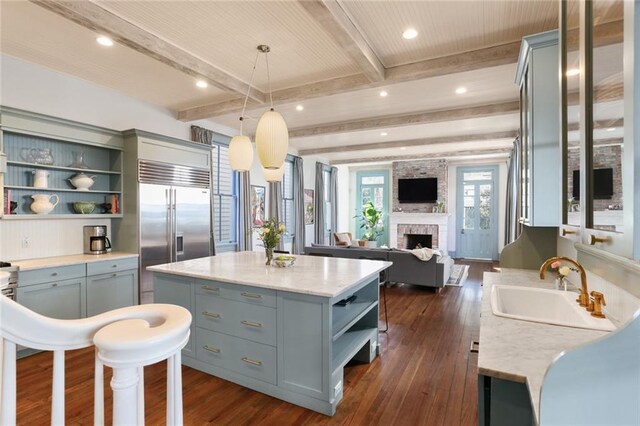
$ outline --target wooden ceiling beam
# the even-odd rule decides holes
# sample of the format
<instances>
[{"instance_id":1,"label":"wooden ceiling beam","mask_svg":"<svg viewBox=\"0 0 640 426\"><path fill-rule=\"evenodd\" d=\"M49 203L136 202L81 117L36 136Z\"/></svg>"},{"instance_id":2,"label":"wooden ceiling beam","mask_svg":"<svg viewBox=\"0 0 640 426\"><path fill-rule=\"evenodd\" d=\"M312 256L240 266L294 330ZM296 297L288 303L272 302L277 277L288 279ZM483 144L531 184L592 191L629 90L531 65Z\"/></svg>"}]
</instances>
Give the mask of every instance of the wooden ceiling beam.
<instances>
[{"instance_id":1,"label":"wooden ceiling beam","mask_svg":"<svg viewBox=\"0 0 640 426\"><path fill-rule=\"evenodd\" d=\"M519 132L515 131L493 132L478 134L426 138L373 143L331 147L301 150L297 153L301 156L308 155L315 155L335 153L354 152L365 150L380 149L389 149L405 147L426 146L453 143L472 142L479 142L491 140L506 139L514 139Z\"/></svg>"},{"instance_id":2,"label":"wooden ceiling beam","mask_svg":"<svg viewBox=\"0 0 640 426\"><path fill-rule=\"evenodd\" d=\"M295 138L361 131L373 129L386 128L442 122L503 115L517 113L519 109L519 101L508 101L504 102L445 110L430 111L398 115L382 116L358 120L352 120L326 124L310 127L293 129L289 130L289 138Z\"/></svg>"},{"instance_id":3,"label":"wooden ceiling beam","mask_svg":"<svg viewBox=\"0 0 640 426\"><path fill-rule=\"evenodd\" d=\"M409 64L386 68L385 79L381 81L371 81L363 74L341 77L319 82L273 91L274 105L278 105L366 89L379 87L391 84L464 72L514 63L518 60L520 41L501 45L443 57L431 59ZM185 109L178 112L178 119L184 121L190 121L218 116L240 111L242 107L242 100L236 100Z\"/></svg>"},{"instance_id":4,"label":"wooden ceiling beam","mask_svg":"<svg viewBox=\"0 0 640 426\"><path fill-rule=\"evenodd\" d=\"M298 0L298 2L309 14L312 18L316 20L329 36L333 38L336 42L356 63L367 78L372 82L385 80L385 68L374 51L337 0Z\"/></svg>"},{"instance_id":5,"label":"wooden ceiling beam","mask_svg":"<svg viewBox=\"0 0 640 426\"><path fill-rule=\"evenodd\" d=\"M368 157L330 161L331 165L364 163L415 160L438 159L444 159L452 157L476 157L479 155L504 155L506 159L513 149L509 148L495 148L497 149L453 151L439 153L429 154L398 155L381 157Z\"/></svg>"},{"instance_id":6,"label":"wooden ceiling beam","mask_svg":"<svg viewBox=\"0 0 640 426\"><path fill-rule=\"evenodd\" d=\"M90 1L33 0L29 1L91 30L109 37L115 41L187 74L194 77L203 79L213 86L226 92L244 96L247 92L249 85L224 71L120 17ZM267 98L264 93L252 88L250 96L253 100L263 104Z\"/></svg>"}]
</instances>

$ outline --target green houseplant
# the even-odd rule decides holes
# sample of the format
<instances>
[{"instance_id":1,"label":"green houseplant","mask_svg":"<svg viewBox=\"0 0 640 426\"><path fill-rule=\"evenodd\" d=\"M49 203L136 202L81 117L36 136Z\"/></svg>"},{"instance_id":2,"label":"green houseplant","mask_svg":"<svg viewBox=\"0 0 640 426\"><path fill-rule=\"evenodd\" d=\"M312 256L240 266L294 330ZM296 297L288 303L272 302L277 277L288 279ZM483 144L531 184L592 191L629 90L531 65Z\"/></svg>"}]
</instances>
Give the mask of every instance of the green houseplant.
<instances>
[{"instance_id":1,"label":"green houseplant","mask_svg":"<svg viewBox=\"0 0 640 426\"><path fill-rule=\"evenodd\" d=\"M369 242L368 246L374 246L376 239L384 233L384 227L382 221L383 214L381 210L376 208L373 203L369 201L363 205L359 218L360 220L360 228L364 231L362 235L362 239Z\"/></svg>"}]
</instances>

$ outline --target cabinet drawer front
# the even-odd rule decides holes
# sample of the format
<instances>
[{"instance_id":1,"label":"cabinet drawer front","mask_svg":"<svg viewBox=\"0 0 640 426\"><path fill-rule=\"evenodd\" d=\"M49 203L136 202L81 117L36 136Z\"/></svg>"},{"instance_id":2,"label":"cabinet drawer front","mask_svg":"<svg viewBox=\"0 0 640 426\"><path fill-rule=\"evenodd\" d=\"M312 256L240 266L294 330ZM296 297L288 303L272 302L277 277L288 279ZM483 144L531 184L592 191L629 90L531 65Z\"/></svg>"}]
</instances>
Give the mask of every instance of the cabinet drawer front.
<instances>
[{"instance_id":1,"label":"cabinet drawer front","mask_svg":"<svg viewBox=\"0 0 640 426\"><path fill-rule=\"evenodd\" d=\"M135 258L128 258L104 261L93 262L87 263L87 276L97 275L120 271L133 269L137 269L138 265L138 259L134 257Z\"/></svg>"},{"instance_id":2,"label":"cabinet drawer front","mask_svg":"<svg viewBox=\"0 0 640 426\"><path fill-rule=\"evenodd\" d=\"M214 296L201 296L196 299L196 325L211 330L220 332L265 344L276 346L276 310L269 307L258 306L246 303L222 299Z\"/></svg>"},{"instance_id":3,"label":"cabinet drawer front","mask_svg":"<svg viewBox=\"0 0 640 426\"><path fill-rule=\"evenodd\" d=\"M45 268L19 272L19 285L22 286L59 281L76 278L85 277L86 273L86 264L82 263L82 264L57 267Z\"/></svg>"},{"instance_id":4,"label":"cabinet drawer front","mask_svg":"<svg viewBox=\"0 0 640 426\"><path fill-rule=\"evenodd\" d=\"M276 307L276 294L275 290L229 284L211 281L196 280L196 295L204 294L221 297L226 299L235 300L261 306Z\"/></svg>"},{"instance_id":5,"label":"cabinet drawer front","mask_svg":"<svg viewBox=\"0 0 640 426\"><path fill-rule=\"evenodd\" d=\"M276 348L271 346L253 342L219 333L197 328L196 334L197 354L197 359L247 376L276 385Z\"/></svg>"}]
</instances>

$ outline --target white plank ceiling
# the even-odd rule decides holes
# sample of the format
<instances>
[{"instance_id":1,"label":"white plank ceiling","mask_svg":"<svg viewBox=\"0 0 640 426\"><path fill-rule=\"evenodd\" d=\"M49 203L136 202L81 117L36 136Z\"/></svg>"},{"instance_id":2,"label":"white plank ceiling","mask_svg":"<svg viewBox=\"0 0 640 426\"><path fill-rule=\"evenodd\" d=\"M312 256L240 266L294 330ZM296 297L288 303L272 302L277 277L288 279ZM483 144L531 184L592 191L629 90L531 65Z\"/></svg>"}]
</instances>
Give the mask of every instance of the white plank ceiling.
<instances>
[{"instance_id":1,"label":"white plank ceiling","mask_svg":"<svg viewBox=\"0 0 640 426\"><path fill-rule=\"evenodd\" d=\"M375 125L375 119L493 105L518 100L518 88L514 82L516 56L511 49L508 57L491 66L447 71L444 75L369 82L357 56L357 43L347 46L340 42L324 18L317 17L297 0L225 1L124 1L96 0L88 4L101 8L103 13L115 16L139 31L174 47L195 62L217 69L239 84L230 90L194 87L197 75L131 47L131 43L116 43L111 49L97 46L95 26L68 19L61 13L28 1L0 1L0 51L5 54L80 78L177 112L202 106L233 105L207 118L235 129L238 122L237 101L243 97L237 88L249 83L257 44L270 44L269 61L273 91L292 90L297 98L279 103L276 108L283 113L291 131L369 119L373 123L369 128L292 138L291 145L302 153L322 149L336 149L321 155L332 161L347 162L440 155L454 157L475 155L496 156L496 150L508 148L518 128L519 122L516 110L475 118L459 117L452 111L450 120L427 123L397 123L387 128ZM471 52L519 42L523 36L553 29L557 26L558 0L371 1L367 0L314 0L325 2L329 10L348 21L386 70L413 66L423 61L459 55L454 64ZM261 56L252 86L264 94L268 93L265 63ZM605 4L603 11L597 13L604 22L619 18L619 7ZM251 102L248 116L258 117L267 106ZM405 40L401 33L411 26L419 32L415 39ZM464 140L439 143L438 138L460 137ZM616 71L605 66L602 71L604 77ZM249 120L246 128L251 133L256 123ZM340 86L347 77L354 87ZM455 94L458 87L466 87L466 94ZM324 91L337 85L341 88L335 92Z\"/></svg>"}]
</instances>

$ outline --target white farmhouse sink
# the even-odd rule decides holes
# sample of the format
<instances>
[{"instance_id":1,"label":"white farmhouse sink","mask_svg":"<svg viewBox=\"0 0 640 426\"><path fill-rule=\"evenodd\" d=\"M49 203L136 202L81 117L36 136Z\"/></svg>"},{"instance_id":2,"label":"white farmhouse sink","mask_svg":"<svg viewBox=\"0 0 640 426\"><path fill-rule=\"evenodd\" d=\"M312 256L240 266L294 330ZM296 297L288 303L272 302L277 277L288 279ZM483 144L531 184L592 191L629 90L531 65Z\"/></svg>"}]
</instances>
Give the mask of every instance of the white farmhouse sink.
<instances>
[{"instance_id":1,"label":"white farmhouse sink","mask_svg":"<svg viewBox=\"0 0 640 426\"><path fill-rule=\"evenodd\" d=\"M571 327L608 331L615 330L615 326L607 319L595 318L575 301L577 294L572 292L525 287L494 285L491 291L491 307L494 315L513 319Z\"/></svg>"}]
</instances>

